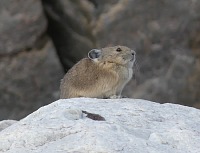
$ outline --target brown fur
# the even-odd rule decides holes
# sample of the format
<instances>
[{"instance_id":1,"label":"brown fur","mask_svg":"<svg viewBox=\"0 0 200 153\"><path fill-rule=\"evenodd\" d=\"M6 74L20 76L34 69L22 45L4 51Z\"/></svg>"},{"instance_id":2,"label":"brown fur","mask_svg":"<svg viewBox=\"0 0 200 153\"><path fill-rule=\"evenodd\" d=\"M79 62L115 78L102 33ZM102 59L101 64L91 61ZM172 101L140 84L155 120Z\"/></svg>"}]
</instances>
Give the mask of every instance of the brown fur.
<instances>
[{"instance_id":1,"label":"brown fur","mask_svg":"<svg viewBox=\"0 0 200 153\"><path fill-rule=\"evenodd\" d=\"M77 97L105 98L120 98L122 91L124 87L132 77L132 73L133 73L132 69L135 58L135 52L127 47L123 46L117 46L113 47L109 47L101 49L101 56L97 59L85 58L81 60L76 64L69 70L61 81L61 85L60 88L61 92L60 97L61 99ZM118 52L115 50L119 47L122 51Z\"/></svg>"}]
</instances>

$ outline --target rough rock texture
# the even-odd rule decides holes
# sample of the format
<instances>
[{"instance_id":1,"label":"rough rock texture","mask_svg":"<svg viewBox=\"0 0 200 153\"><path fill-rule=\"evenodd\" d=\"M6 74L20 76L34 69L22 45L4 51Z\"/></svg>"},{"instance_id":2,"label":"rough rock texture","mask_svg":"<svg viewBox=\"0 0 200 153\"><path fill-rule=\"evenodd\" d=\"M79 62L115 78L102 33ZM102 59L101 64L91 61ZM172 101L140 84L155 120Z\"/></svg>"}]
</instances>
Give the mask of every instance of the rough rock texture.
<instances>
[{"instance_id":1,"label":"rough rock texture","mask_svg":"<svg viewBox=\"0 0 200 153\"><path fill-rule=\"evenodd\" d=\"M0 120L5 119L19 119L23 117L37 109L43 105L47 104L51 102L51 100L55 100L59 98L59 84L62 77L62 71L60 66L51 42L47 42L43 48L39 49L34 49L28 52L23 52L13 57L5 57L1 59L0 64L1 79L0 94Z\"/></svg>"},{"instance_id":2,"label":"rough rock texture","mask_svg":"<svg viewBox=\"0 0 200 153\"><path fill-rule=\"evenodd\" d=\"M88 52L90 48L99 48L111 45L126 45L137 51L137 60L140 70L136 75L137 85L135 85L135 80L133 80L123 93L128 97L142 98L160 102L167 102L180 103L186 105L199 107L200 101L200 82L198 81L200 77L200 48L199 44L200 40L200 1L195 0L184 0L180 1L168 0L163 1L157 0L152 1L140 0L113 0L109 1L85 0L80 1L68 0L69 1L61 0L53 1L43 0L46 7L46 11L50 19L50 32L55 44L62 42L62 45L55 45L58 49L61 59L66 59L67 62L62 62L65 68L68 69ZM59 42L55 42L57 39Z\"/></svg>"},{"instance_id":3,"label":"rough rock texture","mask_svg":"<svg viewBox=\"0 0 200 153\"><path fill-rule=\"evenodd\" d=\"M0 121L0 131L4 130L5 129L15 123L17 123L17 121L13 120L2 120L4 121Z\"/></svg>"},{"instance_id":4,"label":"rough rock texture","mask_svg":"<svg viewBox=\"0 0 200 153\"><path fill-rule=\"evenodd\" d=\"M25 49L31 48L38 39L44 32L46 29L46 20L43 13L42 6L40 0L8 0L1 0L0 3L0 55L3 55L11 53L15 53Z\"/></svg>"},{"instance_id":5,"label":"rough rock texture","mask_svg":"<svg viewBox=\"0 0 200 153\"><path fill-rule=\"evenodd\" d=\"M60 100L47 106L41 108L20 121L7 128L0 132L0 152L5 153L14 153L18 152L23 153L32 153L36 152L45 153L53 153L57 152L62 153L70 152L77 153L99 152L104 153L118 153L131 153L135 152L142 153L153 153L157 152L162 153L200 153L200 111L196 109L179 105L171 104L159 104L144 100L124 99L118 99L114 100L108 99L94 99L78 98L76 99ZM107 121L98 121L87 118L85 114L82 113L82 110L92 113L101 115Z\"/></svg>"},{"instance_id":6,"label":"rough rock texture","mask_svg":"<svg viewBox=\"0 0 200 153\"><path fill-rule=\"evenodd\" d=\"M42 106L58 98L59 84L60 80L62 77L62 70L51 41L45 36L46 26L46 20L42 8L41 2L38 0L1 0L0 3L0 74L0 120L5 119L20 119L30 113Z\"/></svg>"},{"instance_id":7,"label":"rough rock texture","mask_svg":"<svg viewBox=\"0 0 200 153\"><path fill-rule=\"evenodd\" d=\"M49 24L48 30L56 47L58 54L63 65L65 69L64 70L66 71L82 58L86 56L88 51L92 49L95 44L95 38L93 37L90 23L92 16L91 12L93 8L91 4L87 1L83 0L84 1L64 0L42 0L44 8L45 11L48 18Z\"/></svg>"}]
</instances>

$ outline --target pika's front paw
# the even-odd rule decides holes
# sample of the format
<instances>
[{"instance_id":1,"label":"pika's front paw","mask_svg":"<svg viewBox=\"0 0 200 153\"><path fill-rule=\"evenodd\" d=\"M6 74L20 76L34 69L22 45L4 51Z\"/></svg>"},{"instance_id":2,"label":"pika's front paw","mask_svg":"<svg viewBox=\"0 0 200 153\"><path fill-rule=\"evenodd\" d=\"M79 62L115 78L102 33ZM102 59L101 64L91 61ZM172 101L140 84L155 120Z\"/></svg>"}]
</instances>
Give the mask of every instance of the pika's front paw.
<instances>
[{"instance_id":1,"label":"pika's front paw","mask_svg":"<svg viewBox=\"0 0 200 153\"><path fill-rule=\"evenodd\" d=\"M122 95L121 98L129 98L126 96Z\"/></svg>"}]
</instances>

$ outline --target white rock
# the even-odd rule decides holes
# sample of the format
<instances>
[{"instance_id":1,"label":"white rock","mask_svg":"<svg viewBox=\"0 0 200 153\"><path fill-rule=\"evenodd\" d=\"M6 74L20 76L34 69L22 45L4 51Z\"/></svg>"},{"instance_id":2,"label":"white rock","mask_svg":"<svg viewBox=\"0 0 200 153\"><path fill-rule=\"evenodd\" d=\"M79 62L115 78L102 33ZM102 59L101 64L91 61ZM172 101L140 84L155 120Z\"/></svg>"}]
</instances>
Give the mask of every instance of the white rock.
<instances>
[{"instance_id":1,"label":"white rock","mask_svg":"<svg viewBox=\"0 0 200 153\"><path fill-rule=\"evenodd\" d=\"M17 122L18 121L12 120L3 120L5 121L0 121L0 131L1 131L8 127Z\"/></svg>"},{"instance_id":2,"label":"white rock","mask_svg":"<svg viewBox=\"0 0 200 153\"><path fill-rule=\"evenodd\" d=\"M57 101L36 111L25 118L0 132L0 153L15 153L118 153L116 152L125 153L200 153L200 110L184 106L172 104L160 104L144 100L124 99L100 99L78 98L76 99L69 99ZM92 120L82 113L82 110L92 113L101 115L107 121L102 121Z\"/></svg>"}]
</instances>

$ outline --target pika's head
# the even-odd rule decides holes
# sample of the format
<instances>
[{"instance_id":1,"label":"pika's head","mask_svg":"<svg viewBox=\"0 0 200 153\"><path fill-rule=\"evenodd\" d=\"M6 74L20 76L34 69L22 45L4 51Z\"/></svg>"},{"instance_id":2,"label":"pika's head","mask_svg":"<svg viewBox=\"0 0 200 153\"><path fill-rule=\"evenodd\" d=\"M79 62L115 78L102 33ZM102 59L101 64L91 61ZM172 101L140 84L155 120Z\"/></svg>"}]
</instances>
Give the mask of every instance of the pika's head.
<instances>
[{"instance_id":1,"label":"pika's head","mask_svg":"<svg viewBox=\"0 0 200 153\"><path fill-rule=\"evenodd\" d=\"M93 49L88 53L88 57L92 60L96 62L116 63L116 64L125 65L129 64L127 65L133 66L133 64L135 61L136 55L135 51L125 46L116 46L112 47L108 47L100 49Z\"/></svg>"}]
</instances>

